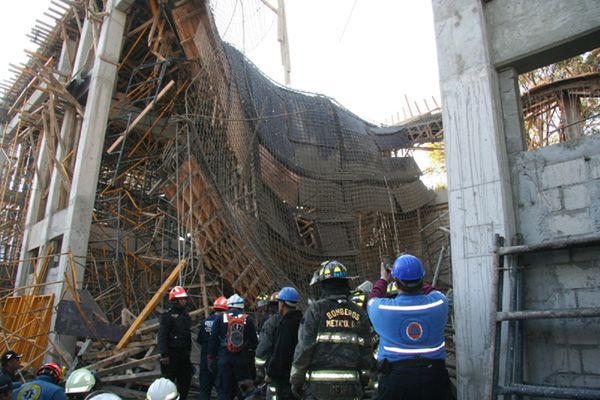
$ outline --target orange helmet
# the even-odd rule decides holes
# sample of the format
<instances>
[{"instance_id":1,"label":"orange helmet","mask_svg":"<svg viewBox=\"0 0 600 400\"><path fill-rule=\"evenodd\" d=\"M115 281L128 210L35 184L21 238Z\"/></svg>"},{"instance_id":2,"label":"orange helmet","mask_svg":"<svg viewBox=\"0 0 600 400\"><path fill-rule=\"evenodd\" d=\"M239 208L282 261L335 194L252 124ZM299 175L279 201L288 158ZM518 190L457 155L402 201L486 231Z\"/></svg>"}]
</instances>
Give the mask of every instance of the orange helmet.
<instances>
[{"instance_id":1,"label":"orange helmet","mask_svg":"<svg viewBox=\"0 0 600 400\"><path fill-rule=\"evenodd\" d=\"M227 298L224 296L219 296L214 302L213 307L212 305L213 310L221 310L225 311L228 310L227 302Z\"/></svg>"},{"instance_id":2,"label":"orange helmet","mask_svg":"<svg viewBox=\"0 0 600 400\"><path fill-rule=\"evenodd\" d=\"M58 364L53 362L43 364L36 372L36 375L46 375L50 376L57 382L61 381L63 377L62 370Z\"/></svg>"},{"instance_id":3,"label":"orange helmet","mask_svg":"<svg viewBox=\"0 0 600 400\"><path fill-rule=\"evenodd\" d=\"M276 291L271 294L269 301L273 303L277 303L278 301L279 291Z\"/></svg>"},{"instance_id":4,"label":"orange helmet","mask_svg":"<svg viewBox=\"0 0 600 400\"><path fill-rule=\"evenodd\" d=\"M171 301L177 298L186 298L188 297L187 293L183 287L179 286L176 286L170 291L169 296L169 300Z\"/></svg>"}]
</instances>

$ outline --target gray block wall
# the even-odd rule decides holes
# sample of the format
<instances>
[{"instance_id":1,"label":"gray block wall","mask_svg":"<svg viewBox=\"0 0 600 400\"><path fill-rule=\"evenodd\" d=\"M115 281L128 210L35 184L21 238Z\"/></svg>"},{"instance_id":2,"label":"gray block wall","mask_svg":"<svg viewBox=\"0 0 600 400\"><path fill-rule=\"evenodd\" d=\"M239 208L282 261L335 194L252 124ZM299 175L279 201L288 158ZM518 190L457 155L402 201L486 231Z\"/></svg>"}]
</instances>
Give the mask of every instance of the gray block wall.
<instances>
[{"instance_id":1,"label":"gray block wall","mask_svg":"<svg viewBox=\"0 0 600 400\"><path fill-rule=\"evenodd\" d=\"M546 241L592 234L600 232L600 137L586 137L581 139L518 154L512 167L515 201L517 205L517 229L522 234L525 243L540 243ZM525 323L525 379L530 383L593 387L600 387L600 318L562 319L529 321ZM530 310L600 307L600 246L576 249L555 251L522 257L519 264L524 268L524 308Z\"/></svg>"}]
</instances>

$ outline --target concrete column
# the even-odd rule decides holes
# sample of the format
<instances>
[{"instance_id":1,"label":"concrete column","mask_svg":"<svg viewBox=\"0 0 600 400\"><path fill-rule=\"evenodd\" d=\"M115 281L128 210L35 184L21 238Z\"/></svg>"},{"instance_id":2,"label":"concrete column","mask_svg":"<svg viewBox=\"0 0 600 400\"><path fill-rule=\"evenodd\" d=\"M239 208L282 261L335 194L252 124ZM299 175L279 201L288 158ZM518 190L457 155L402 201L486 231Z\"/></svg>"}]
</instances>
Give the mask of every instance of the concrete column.
<instances>
[{"instance_id":1,"label":"concrete column","mask_svg":"<svg viewBox=\"0 0 600 400\"><path fill-rule=\"evenodd\" d=\"M68 206L66 210L65 221L66 226L63 235L61 253L71 252L74 256L79 287L83 280L84 270L96 191L105 135L112 97L117 76L117 67L121 51L126 19L126 9L120 8L121 1L117 0L108 2L107 8L108 13L103 22L92 69L87 101L83 118ZM56 279L62 279L70 269L68 256L62 255L56 273ZM51 290L55 295L55 302L59 301L65 288L64 284L52 286ZM52 318L51 326L55 327L56 313Z\"/></svg>"},{"instance_id":2,"label":"concrete column","mask_svg":"<svg viewBox=\"0 0 600 400\"><path fill-rule=\"evenodd\" d=\"M565 91L562 96L563 114L563 119L565 126L565 132L566 140L572 140L582 136L584 124L582 123L583 117L580 100L576 95L569 95L568 91Z\"/></svg>"},{"instance_id":3,"label":"concrete column","mask_svg":"<svg viewBox=\"0 0 600 400\"><path fill-rule=\"evenodd\" d=\"M492 392L493 364L493 348L495 336L495 288L493 281L494 258L492 252L495 233L510 239L514 234L514 216L511 198L511 189L499 87L498 75L491 62L482 0L433 0L444 122L452 251L458 392L460 399L490 399Z\"/></svg>"}]
</instances>

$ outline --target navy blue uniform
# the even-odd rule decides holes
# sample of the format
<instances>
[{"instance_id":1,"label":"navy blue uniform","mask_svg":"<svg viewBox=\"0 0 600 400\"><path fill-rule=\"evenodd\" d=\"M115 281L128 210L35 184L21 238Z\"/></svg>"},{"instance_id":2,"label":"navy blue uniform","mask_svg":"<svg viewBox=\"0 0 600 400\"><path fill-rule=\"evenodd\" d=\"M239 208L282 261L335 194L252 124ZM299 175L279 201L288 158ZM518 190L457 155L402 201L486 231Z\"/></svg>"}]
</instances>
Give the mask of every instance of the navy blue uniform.
<instances>
[{"instance_id":1,"label":"navy blue uniform","mask_svg":"<svg viewBox=\"0 0 600 400\"><path fill-rule=\"evenodd\" d=\"M213 388L215 383L215 375L208 369L207 360L208 350L211 332L214 322L217 318L221 317L221 313L217 313L199 321L197 342L201 347L199 381L200 400L209 400Z\"/></svg>"},{"instance_id":2,"label":"navy blue uniform","mask_svg":"<svg viewBox=\"0 0 600 400\"><path fill-rule=\"evenodd\" d=\"M368 313L372 324L379 337L378 362L383 373L380 377L377 399L447 399L450 393L449 379L445 364L445 350L444 329L447 321L448 305L447 298L438 291L412 293L399 293L395 298L384 298L386 282L380 279L375 286L368 304Z\"/></svg>"},{"instance_id":3,"label":"navy blue uniform","mask_svg":"<svg viewBox=\"0 0 600 400\"><path fill-rule=\"evenodd\" d=\"M55 384L53 378L49 376L41 375L33 380L22 385L20 388L13 390L12 397L13 400L66 400L67 398L63 388Z\"/></svg>"},{"instance_id":4,"label":"navy blue uniform","mask_svg":"<svg viewBox=\"0 0 600 400\"><path fill-rule=\"evenodd\" d=\"M243 344L241 351L234 353L227 350L228 317L238 315L244 311L236 309L230 309L227 313L223 313L213 324L208 351L208 357L213 358L217 357L217 371L216 384L219 396L219 400L229 400L234 398L238 390L238 386L247 385L251 388L253 387L252 374L251 368L254 369L254 354L257 344L257 338L255 325L251 317L247 315L243 333L244 337Z\"/></svg>"}]
</instances>

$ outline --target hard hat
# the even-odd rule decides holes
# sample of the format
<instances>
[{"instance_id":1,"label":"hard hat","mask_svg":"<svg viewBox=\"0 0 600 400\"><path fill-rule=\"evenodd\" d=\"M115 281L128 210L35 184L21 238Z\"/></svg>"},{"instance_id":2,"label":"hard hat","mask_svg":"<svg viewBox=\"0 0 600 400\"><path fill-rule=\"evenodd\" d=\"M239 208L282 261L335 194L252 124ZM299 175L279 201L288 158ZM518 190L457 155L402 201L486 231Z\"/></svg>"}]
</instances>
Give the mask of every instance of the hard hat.
<instances>
[{"instance_id":1,"label":"hard hat","mask_svg":"<svg viewBox=\"0 0 600 400\"><path fill-rule=\"evenodd\" d=\"M362 308L366 303L367 298L367 294L360 290L356 290L352 293L351 300L351 301L358 305L358 306Z\"/></svg>"},{"instance_id":2,"label":"hard hat","mask_svg":"<svg viewBox=\"0 0 600 400\"><path fill-rule=\"evenodd\" d=\"M398 257L395 261L393 266L392 275L395 278L402 281L418 281L422 279L425 275L425 271L420 260L416 257L409 254L405 254Z\"/></svg>"},{"instance_id":3,"label":"hard hat","mask_svg":"<svg viewBox=\"0 0 600 400\"><path fill-rule=\"evenodd\" d=\"M123 400L119 396L111 392L105 391L97 391L99 392L94 392L87 396L84 400Z\"/></svg>"},{"instance_id":4,"label":"hard hat","mask_svg":"<svg viewBox=\"0 0 600 400\"><path fill-rule=\"evenodd\" d=\"M295 306L296 304L299 300L299 295L296 289L292 287L285 287L283 288L282 288L278 295L277 299L280 301L284 301L287 305Z\"/></svg>"},{"instance_id":5,"label":"hard hat","mask_svg":"<svg viewBox=\"0 0 600 400\"><path fill-rule=\"evenodd\" d=\"M36 375L46 375L50 376L57 382L61 381L63 377L62 370L58 364L53 362L43 364L36 372Z\"/></svg>"},{"instance_id":6,"label":"hard hat","mask_svg":"<svg viewBox=\"0 0 600 400\"><path fill-rule=\"evenodd\" d=\"M176 385L170 380L166 378L159 378L154 381L148 389L146 396L146 400L176 400L180 398Z\"/></svg>"},{"instance_id":7,"label":"hard hat","mask_svg":"<svg viewBox=\"0 0 600 400\"><path fill-rule=\"evenodd\" d=\"M333 260L334 261L326 261L321 264L320 268L316 271L311 280L310 285L330 279L349 279L347 270L345 266L341 263L337 261Z\"/></svg>"},{"instance_id":8,"label":"hard hat","mask_svg":"<svg viewBox=\"0 0 600 400\"><path fill-rule=\"evenodd\" d=\"M279 291L274 291L271 295L269 299L270 302L275 303L278 301Z\"/></svg>"},{"instance_id":9,"label":"hard hat","mask_svg":"<svg viewBox=\"0 0 600 400\"><path fill-rule=\"evenodd\" d=\"M371 281L365 280L365 281L356 287L354 291L357 292L361 292L367 294L368 294L372 291L373 287L373 283Z\"/></svg>"},{"instance_id":10,"label":"hard hat","mask_svg":"<svg viewBox=\"0 0 600 400\"><path fill-rule=\"evenodd\" d=\"M169 301L173 300L177 298L186 298L188 297L187 293L183 287L179 286L176 286L170 291L169 296Z\"/></svg>"},{"instance_id":11,"label":"hard hat","mask_svg":"<svg viewBox=\"0 0 600 400\"><path fill-rule=\"evenodd\" d=\"M214 302L213 307L212 305L213 310L222 310L226 311L228 309L227 302L227 298L224 296L219 296Z\"/></svg>"},{"instance_id":12,"label":"hard hat","mask_svg":"<svg viewBox=\"0 0 600 400\"><path fill-rule=\"evenodd\" d=\"M236 308L243 309L244 307L244 299L237 294L234 294L227 299L227 304L228 308Z\"/></svg>"},{"instance_id":13,"label":"hard hat","mask_svg":"<svg viewBox=\"0 0 600 400\"><path fill-rule=\"evenodd\" d=\"M257 304L257 307L262 307L266 306L269 302L270 297L268 296L270 295L262 294L256 297Z\"/></svg>"},{"instance_id":14,"label":"hard hat","mask_svg":"<svg viewBox=\"0 0 600 400\"><path fill-rule=\"evenodd\" d=\"M69 376L65 384L65 394L87 393L92 391L97 382L96 376L89 369L85 368L81 368L72 372Z\"/></svg>"},{"instance_id":15,"label":"hard hat","mask_svg":"<svg viewBox=\"0 0 600 400\"><path fill-rule=\"evenodd\" d=\"M396 281L393 281L388 284L386 292L388 297L389 296L392 297L397 295L398 293L398 289Z\"/></svg>"}]
</instances>

